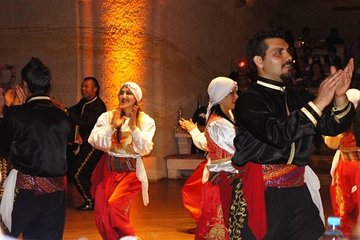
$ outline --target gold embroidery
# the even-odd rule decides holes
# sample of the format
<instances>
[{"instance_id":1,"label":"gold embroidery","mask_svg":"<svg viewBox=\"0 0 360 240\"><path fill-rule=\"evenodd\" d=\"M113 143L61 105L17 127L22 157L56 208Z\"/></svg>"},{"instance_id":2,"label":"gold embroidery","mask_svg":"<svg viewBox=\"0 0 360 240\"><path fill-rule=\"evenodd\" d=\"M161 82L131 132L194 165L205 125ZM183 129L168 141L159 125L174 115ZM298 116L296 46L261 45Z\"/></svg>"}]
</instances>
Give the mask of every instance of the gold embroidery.
<instances>
[{"instance_id":1,"label":"gold embroidery","mask_svg":"<svg viewBox=\"0 0 360 240\"><path fill-rule=\"evenodd\" d=\"M229 240L241 240L242 230L244 227L244 223L247 215L246 208L246 202L243 195L242 187L242 183L240 179L239 179L237 184L235 185L234 194L234 195L230 209L229 225L228 228Z\"/></svg>"},{"instance_id":2,"label":"gold embroidery","mask_svg":"<svg viewBox=\"0 0 360 240\"><path fill-rule=\"evenodd\" d=\"M209 230L205 237L208 240L225 240L226 238L226 230L223 223L224 223L222 207L223 206L219 205L217 207L217 215L214 220L211 221L215 222L215 224L211 226L209 226Z\"/></svg>"}]
</instances>

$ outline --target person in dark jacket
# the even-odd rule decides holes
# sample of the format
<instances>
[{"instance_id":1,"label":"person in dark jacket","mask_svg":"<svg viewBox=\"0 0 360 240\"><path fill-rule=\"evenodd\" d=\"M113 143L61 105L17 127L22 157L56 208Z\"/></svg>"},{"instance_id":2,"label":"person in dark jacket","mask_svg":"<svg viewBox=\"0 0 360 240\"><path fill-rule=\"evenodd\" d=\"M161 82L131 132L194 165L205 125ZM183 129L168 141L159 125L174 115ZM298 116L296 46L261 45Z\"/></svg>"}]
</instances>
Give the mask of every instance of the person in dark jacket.
<instances>
[{"instance_id":1,"label":"person in dark jacket","mask_svg":"<svg viewBox=\"0 0 360 240\"><path fill-rule=\"evenodd\" d=\"M48 94L50 89L51 71L38 58L32 58L28 64L21 70L22 86L28 97L23 104L9 107L0 126L0 157L7 158L12 169L5 183L5 187L0 206L1 217L8 235L17 239L22 232L23 239L33 239L46 240L51 239L62 240L65 217L65 179L67 167L66 153L69 134L69 124L66 113L53 104Z\"/></svg>"},{"instance_id":2,"label":"person in dark jacket","mask_svg":"<svg viewBox=\"0 0 360 240\"><path fill-rule=\"evenodd\" d=\"M92 172L101 156L103 152L92 147L87 141L91 131L93 128L99 116L106 111L106 106L99 96L100 86L96 78L92 77L85 77L82 83L81 91L83 98L75 105L67 109L68 117L72 127L72 131L71 136L72 140L69 146L68 153L69 157L68 161L69 165L68 177L70 182L74 182L79 192L84 199L84 203L80 206L76 207L77 210L94 210L94 201L91 196L90 190L91 184L90 180Z\"/></svg>"},{"instance_id":3,"label":"person in dark jacket","mask_svg":"<svg viewBox=\"0 0 360 240\"><path fill-rule=\"evenodd\" d=\"M250 229L255 221L257 226L266 226L258 232L252 230L258 239L318 239L324 233L324 225L320 217L319 212L311 197L307 184L304 180L305 174L305 166L309 164L314 137L317 133L334 136L348 129L355 114L354 107L347 97L346 92L350 85L354 67L352 58L344 70L336 71L333 67L332 74L321 82L316 99L302 90L289 89L285 84L292 79L293 72L292 57L282 32L274 30L257 32L248 43L248 59L251 69L257 76L256 84L243 93L239 98L234 112L237 131L234 143L236 149L232 162L237 165L255 165L251 181L244 182L244 195L247 202L256 203L253 208L248 208ZM325 108L331 104L330 108Z\"/></svg>"}]
</instances>

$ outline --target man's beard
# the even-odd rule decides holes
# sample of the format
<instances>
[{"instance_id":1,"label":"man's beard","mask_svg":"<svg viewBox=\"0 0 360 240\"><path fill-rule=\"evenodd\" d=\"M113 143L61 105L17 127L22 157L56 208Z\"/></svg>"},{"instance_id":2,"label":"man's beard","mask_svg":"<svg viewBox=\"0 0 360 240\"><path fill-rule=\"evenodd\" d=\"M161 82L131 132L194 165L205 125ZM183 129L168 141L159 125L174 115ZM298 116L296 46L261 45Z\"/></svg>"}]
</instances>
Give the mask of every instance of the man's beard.
<instances>
[{"instance_id":1,"label":"man's beard","mask_svg":"<svg viewBox=\"0 0 360 240\"><path fill-rule=\"evenodd\" d=\"M283 83L287 83L291 82L294 76L294 69L293 67L286 72L287 73L282 73L280 76L280 78L285 82ZM289 64L284 64L284 66L288 65ZM291 65L292 67L292 64Z\"/></svg>"}]
</instances>

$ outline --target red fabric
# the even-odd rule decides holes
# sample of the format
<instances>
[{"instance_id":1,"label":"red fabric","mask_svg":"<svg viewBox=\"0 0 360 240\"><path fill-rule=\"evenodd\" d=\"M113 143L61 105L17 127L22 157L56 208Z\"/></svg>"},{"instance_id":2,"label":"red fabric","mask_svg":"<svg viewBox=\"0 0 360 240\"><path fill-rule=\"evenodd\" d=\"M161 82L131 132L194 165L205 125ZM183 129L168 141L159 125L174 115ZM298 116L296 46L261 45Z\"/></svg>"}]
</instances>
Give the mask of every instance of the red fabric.
<instances>
[{"instance_id":1,"label":"red fabric","mask_svg":"<svg viewBox=\"0 0 360 240\"><path fill-rule=\"evenodd\" d=\"M339 148L341 152L339 162L334 172L333 183L330 187L330 193L334 215L340 217L341 221L340 228L346 236L350 236L353 230L354 226L359 220L360 186L360 161L359 157L360 155L356 146L355 138L353 132L345 132L341 140ZM358 188L354 193L353 191L354 187Z\"/></svg>"},{"instance_id":2,"label":"red fabric","mask_svg":"<svg viewBox=\"0 0 360 240\"><path fill-rule=\"evenodd\" d=\"M137 196L141 189L141 183L136 176L135 172L127 172L121 173L112 171L108 171L108 167L105 163L106 158L102 158L96 168L92 176L93 186L97 190L91 189L95 196L95 221L99 232L103 239L110 240L116 240L124 236L134 236L136 235L130 221L130 207L135 197Z\"/></svg>"},{"instance_id":3,"label":"red fabric","mask_svg":"<svg viewBox=\"0 0 360 240\"><path fill-rule=\"evenodd\" d=\"M195 240L201 240L218 239L225 240L229 239L228 236L227 227L225 224L223 210L223 204L221 201L221 188L222 186L220 182L216 183L212 182L206 182L203 187L202 194L202 213L200 218L198 222L198 226L195 238ZM231 191L224 194L231 196Z\"/></svg>"},{"instance_id":4,"label":"red fabric","mask_svg":"<svg viewBox=\"0 0 360 240\"><path fill-rule=\"evenodd\" d=\"M203 171L205 167L207 160L205 160L199 164L192 174L187 180L184 185L182 189L182 198L183 206L189 211L190 215L194 218L196 222L198 221L201 215L201 194L200 194L203 186L202 179Z\"/></svg>"},{"instance_id":5,"label":"red fabric","mask_svg":"<svg viewBox=\"0 0 360 240\"><path fill-rule=\"evenodd\" d=\"M253 233L258 240L262 239L265 237L267 229L266 219L265 196L265 187L263 179L262 169L262 165L249 162L245 165L245 171L242 177L243 189L244 197L246 201L247 205L248 217L248 224Z\"/></svg>"},{"instance_id":6,"label":"red fabric","mask_svg":"<svg viewBox=\"0 0 360 240\"><path fill-rule=\"evenodd\" d=\"M93 171L91 177L91 187L90 191L93 199L95 199L95 194L97 187L102 181L104 168L106 165L107 154L103 154Z\"/></svg>"},{"instance_id":7,"label":"red fabric","mask_svg":"<svg viewBox=\"0 0 360 240\"><path fill-rule=\"evenodd\" d=\"M352 151L356 150L356 142L354 134L351 132L345 132L347 133L343 133L343 137L340 142L340 150L343 151Z\"/></svg>"},{"instance_id":8,"label":"red fabric","mask_svg":"<svg viewBox=\"0 0 360 240\"><path fill-rule=\"evenodd\" d=\"M341 221L340 228L346 236L350 236L356 223L358 217L359 205L359 197L360 183L359 179L360 163L359 161L348 161L341 159L340 160L334 173L334 179L333 183L330 187L330 191L334 215L340 217ZM352 192L352 188L357 185L357 191Z\"/></svg>"}]
</instances>

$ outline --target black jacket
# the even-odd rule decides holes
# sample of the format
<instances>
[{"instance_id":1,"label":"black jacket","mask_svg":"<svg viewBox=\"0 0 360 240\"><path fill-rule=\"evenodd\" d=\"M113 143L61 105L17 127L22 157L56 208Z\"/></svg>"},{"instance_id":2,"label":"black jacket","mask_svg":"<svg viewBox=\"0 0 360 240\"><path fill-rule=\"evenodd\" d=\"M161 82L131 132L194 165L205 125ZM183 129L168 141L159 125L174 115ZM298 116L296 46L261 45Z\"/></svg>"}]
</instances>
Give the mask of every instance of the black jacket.
<instances>
[{"instance_id":1,"label":"black jacket","mask_svg":"<svg viewBox=\"0 0 360 240\"><path fill-rule=\"evenodd\" d=\"M69 108L68 112L69 116L69 120L72 125L72 132L71 139L74 139L74 130L76 125L80 126L79 127L79 133L83 140L83 141L87 141L88 138L99 116L104 112L106 112L106 106L100 97L97 96L90 100L82 99L75 105Z\"/></svg>"},{"instance_id":2,"label":"black jacket","mask_svg":"<svg viewBox=\"0 0 360 240\"><path fill-rule=\"evenodd\" d=\"M32 96L24 104L17 106L10 107L1 123L0 130L0 156L7 158L15 169L23 173L34 176L47 177L65 176L67 167L66 154L69 132L69 125L67 117L64 111L55 106L47 96Z\"/></svg>"},{"instance_id":3,"label":"black jacket","mask_svg":"<svg viewBox=\"0 0 360 240\"><path fill-rule=\"evenodd\" d=\"M308 165L312 151L313 138L316 133L329 136L334 136L347 130L351 124L355 113L353 105L349 102L348 105L341 109L335 109L330 107L328 111L324 111L320 117L313 106L311 101L313 96L304 91L300 90L284 89L284 85L278 82L267 79L261 79L262 85L258 84L246 91L239 97L234 114L237 134L234 140L236 151L232 160L236 165L242 165L249 161L265 164L285 164L290 162L297 165Z\"/></svg>"}]
</instances>

